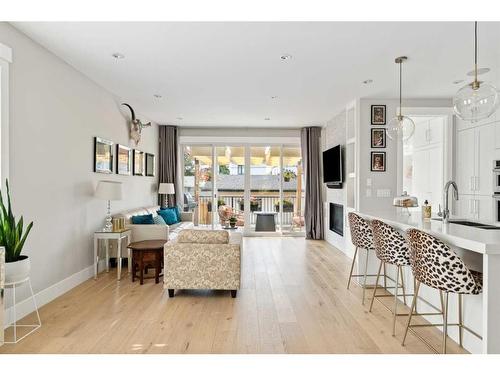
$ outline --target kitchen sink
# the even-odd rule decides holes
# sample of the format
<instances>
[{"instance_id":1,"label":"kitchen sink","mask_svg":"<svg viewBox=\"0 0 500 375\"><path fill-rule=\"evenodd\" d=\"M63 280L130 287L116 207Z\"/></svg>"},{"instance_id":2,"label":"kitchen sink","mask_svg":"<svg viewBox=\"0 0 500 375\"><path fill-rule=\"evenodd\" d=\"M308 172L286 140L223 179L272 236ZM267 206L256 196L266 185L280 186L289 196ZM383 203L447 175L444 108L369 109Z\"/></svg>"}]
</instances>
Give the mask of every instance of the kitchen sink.
<instances>
[{"instance_id":1,"label":"kitchen sink","mask_svg":"<svg viewBox=\"0 0 500 375\"><path fill-rule=\"evenodd\" d=\"M473 227L475 227L479 229L496 230L500 230L500 227L481 223L464 220L452 219L451 219L447 222L455 224L468 226ZM434 218L431 220L442 221L442 218Z\"/></svg>"}]
</instances>

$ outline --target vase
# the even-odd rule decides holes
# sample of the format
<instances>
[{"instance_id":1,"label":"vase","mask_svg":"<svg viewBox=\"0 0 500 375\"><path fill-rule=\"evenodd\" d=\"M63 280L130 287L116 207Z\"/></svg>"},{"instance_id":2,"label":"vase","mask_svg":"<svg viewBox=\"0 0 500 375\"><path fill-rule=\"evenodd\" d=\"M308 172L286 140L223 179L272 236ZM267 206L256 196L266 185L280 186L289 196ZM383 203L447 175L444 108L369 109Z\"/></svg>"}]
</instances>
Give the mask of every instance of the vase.
<instances>
[{"instance_id":1,"label":"vase","mask_svg":"<svg viewBox=\"0 0 500 375\"><path fill-rule=\"evenodd\" d=\"M230 227L233 228L237 225L236 224L235 222L230 222Z\"/></svg>"},{"instance_id":2,"label":"vase","mask_svg":"<svg viewBox=\"0 0 500 375\"><path fill-rule=\"evenodd\" d=\"M21 255L17 261L13 262L5 262L5 284L12 284L17 283L24 280L28 278L30 274L31 266L29 256Z\"/></svg>"}]
</instances>

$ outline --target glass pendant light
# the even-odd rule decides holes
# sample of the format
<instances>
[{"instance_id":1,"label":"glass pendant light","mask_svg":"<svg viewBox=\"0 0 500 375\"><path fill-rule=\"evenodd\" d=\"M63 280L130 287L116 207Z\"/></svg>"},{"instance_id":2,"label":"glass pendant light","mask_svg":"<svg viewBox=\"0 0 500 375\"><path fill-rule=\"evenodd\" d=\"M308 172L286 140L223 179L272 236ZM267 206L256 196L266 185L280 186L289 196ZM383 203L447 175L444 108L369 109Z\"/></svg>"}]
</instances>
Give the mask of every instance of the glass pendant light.
<instances>
[{"instance_id":1,"label":"glass pendant light","mask_svg":"<svg viewBox=\"0 0 500 375\"><path fill-rule=\"evenodd\" d=\"M399 64L399 114L391 120L388 124L386 129L386 133L389 138L393 140L402 139L403 142L411 138L415 130L415 125L412 119L406 116L403 116L401 111L402 107L402 63L407 60L407 56L402 56L395 59L395 63Z\"/></svg>"},{"instance_id":2,"label":"glass pendant light","mask_svg":"<svg viewBox=\"0 0 500 375\"><path fill-rule=\"evenodd\" d=\"M454 113L463 120L468 121L475 122L486 118L493 114L499 105L499 98L497 90L493 85L484 82L478 81L477 52L477 22L475 22L474 33L474 81L461 88L455 95L453 99Z\"/></svg>"}]
</instances>

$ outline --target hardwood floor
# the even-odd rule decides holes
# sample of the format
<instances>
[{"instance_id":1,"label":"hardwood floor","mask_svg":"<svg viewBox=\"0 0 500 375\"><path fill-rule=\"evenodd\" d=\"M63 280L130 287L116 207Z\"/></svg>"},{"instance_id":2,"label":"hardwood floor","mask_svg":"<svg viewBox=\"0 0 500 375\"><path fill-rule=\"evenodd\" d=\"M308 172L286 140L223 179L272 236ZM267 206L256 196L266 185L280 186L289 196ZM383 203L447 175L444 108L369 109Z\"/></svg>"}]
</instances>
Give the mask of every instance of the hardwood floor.
<instances>
[{"instance_id":1,"label":"hardwood floor","mask_svg":"<svg viewBox=\"0 0 500 375\"><path fill-rule=\"evenodd\" d=\"M396 337L391 336L392 317L386 309L376 302L372 313L367 312L369 304L361 305L361 288L355 284L347 291L346 284L350 260L336 249L321 241L309 241L299 238L245 238L242 261L242 287L235 299L231 298L229 292L215 291L176 291L176 297L170 300L160 284L154 284L154 280L148 280L141 286L138 282L132 283L126 273L122 281L117 283L114 272L100 274L97 281L89 280L40 309L43 327L18 344L0 346L0 353L430 353L429 349L410 333L405 348L400 344L406 318L398 317ZM436 328L430 328L422 334L439 347L441 336ZM449 340L449 353L464 352L457 345Z\"/></svg>"}]
</instances>

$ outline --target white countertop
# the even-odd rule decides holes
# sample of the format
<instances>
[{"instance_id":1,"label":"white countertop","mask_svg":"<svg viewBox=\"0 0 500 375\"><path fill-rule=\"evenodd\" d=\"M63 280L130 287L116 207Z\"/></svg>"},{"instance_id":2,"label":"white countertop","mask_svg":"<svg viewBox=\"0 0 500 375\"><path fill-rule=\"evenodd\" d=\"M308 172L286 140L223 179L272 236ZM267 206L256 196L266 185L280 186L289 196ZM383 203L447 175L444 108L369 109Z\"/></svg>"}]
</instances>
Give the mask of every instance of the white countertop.
<instances>
[{"instance_id":1,"label":"white countertop","mask_svg":"<svg viewBox=\"0 0 500 375\"><path fill-rule=\"evenodd\" d=\"M422 220L422 216L420 211L412 211L410 216L404 213L400 213L398 208L392 208L385 211L370 212L368 211L359 212L360 215L369 219L378 219L401 230L406 230L410 228L414 228L419 229L433 235L448 244L482 254L500 254L500 229L481 229L464 225L450 223L445 225L441 221L435 220ZM454 216L453 219L461 219ZM490 223L483 224L496 225Z\"/></svg>"}]
</instances>

